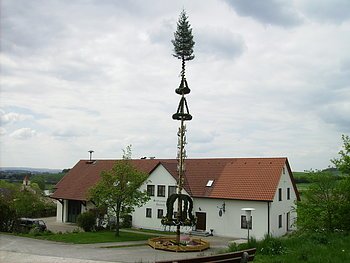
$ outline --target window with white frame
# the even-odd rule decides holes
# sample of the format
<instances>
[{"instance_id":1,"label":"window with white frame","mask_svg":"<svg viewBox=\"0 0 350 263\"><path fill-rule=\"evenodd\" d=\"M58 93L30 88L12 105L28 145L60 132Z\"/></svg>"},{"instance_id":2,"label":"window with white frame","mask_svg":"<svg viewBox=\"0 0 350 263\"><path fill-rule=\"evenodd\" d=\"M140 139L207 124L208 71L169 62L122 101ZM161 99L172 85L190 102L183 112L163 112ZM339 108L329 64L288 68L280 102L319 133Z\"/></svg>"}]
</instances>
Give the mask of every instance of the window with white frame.
<instances>
[{"instance_id":1,"label":"window with white frame","mask_svg":"<svg viewBox=\"0 0 350 263\"><path fill-rule=\"evenodd\" d=\"M290 200L290 189L288 186L287 191L287 200Z\"/></svg>"},{"instance_id":2,"label":"window with white frame","mask_svg":"<svg viewBox=\"0 0 350 263\"><path fill-rule=\"evenodd\" d=\"M158 209L157 212L157 218L159 219L163 218L163 209Z\"/></svg>"},{"instance_id":3,"label":"window with white frame","mask_svg":"<svg viewBox=\"0 0 350 263\"><path fill-rule=\"evenodd\" d=\"M172 194L176 194L176 191L177 187L175 186L168 186L168 197L172 195Z\"/></svg>"},{"instance_id":4,"label":"window with white frame","mask_svg":"<svg viewBox=\"0 0 350 263\"><path fill-rule=\"evenodd\" d=\"M150 208L146 208L146 217L148 218L152 218L152 209Z\"/></svg>"},{"instance_id":5,"label":"window with white frame","mask_svg":"<svg viewBox=\"0 0 350 263\"><path fill-rule=\"evenodd\" d=\"M278 218L278 224L279 228L282 228L282 215L279 215Z\"/></svg>"},{"instance_id":6,"label":"window with white frame","mask_svg":"<svg viewBox=\"0 0 350 263\"><path fill-rule=\"evenodd\" d=\"M165 185L158 185L157 188L157 196L160 197L165 197Z\"/></svg>"},{"instance_id":7,"label":"window with white frame","mask_svg":"<svg viewBox=\"0 0 350 263\"><path fill-rule=\"evenodd\" d=\"M147 185L147 192L148 196L154 196L155 194L155 186L153 185Z\"/></svg>"},{"instance_id":8,"label":"window with white frame","mask_svg":"<svg viewBox=\"0 0 350 263\"><path fill-rule=\"evenodd\" d=\"M278 191L278 200L281 201L282 201L282 188L279 188Z\"/></svg>"}]
</instances>

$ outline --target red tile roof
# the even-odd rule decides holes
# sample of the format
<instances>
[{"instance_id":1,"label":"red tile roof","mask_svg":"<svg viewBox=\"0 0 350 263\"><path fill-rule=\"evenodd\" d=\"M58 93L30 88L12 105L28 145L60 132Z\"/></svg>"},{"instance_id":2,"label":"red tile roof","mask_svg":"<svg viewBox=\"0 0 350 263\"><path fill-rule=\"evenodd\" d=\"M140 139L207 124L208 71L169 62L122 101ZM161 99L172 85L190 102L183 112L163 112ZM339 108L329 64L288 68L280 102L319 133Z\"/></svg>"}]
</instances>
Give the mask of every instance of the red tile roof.
<instances>
[{"instance_id":1,"label":"red tile roof","mask_svg":"<svg viewBox=\"0 0 350 263\"><path fill-rule=\"evenodd\" d=\"M85 160L80 160L55 186L56 190L51 197L55 199L83 200L87 200L87 193L88 189L96 183L100 179L100 175L102 171L106 171L111 170L113 166L117 160L97 160L92 162ZM159 160L133 160L133 165L138 169L143 172L150 173L156 166L159 162Z\"/></svg>"},{"instance_id":2,"label":"red tile roof","mask_svg":"<svg viewBox=\"0 0 350 263\"><path fill-rule=\"evenodd\" d=\"M277 189L284 165L286 164L290 174L292 174L287 158L216 158L214 159L188 159L185 161L186 167L184 189L193 197L231 199L267 201L272 201ZM88 189L98 181L101 171L111 169L116 160L98 160L93 164L89 164L87 161L81 160L76 165L56 186L57 189L52 197L58 199L86 200L86 193ZM174 159L146 159L144 160L132 160L135 167L150 174L160 163L176 180L177 176L177 161ZM295 185L293 177L291 177L294 189L299 199L298 192ZM214 181L211 187L206 186L209 179Z\"/></svg>"}]
</instances>

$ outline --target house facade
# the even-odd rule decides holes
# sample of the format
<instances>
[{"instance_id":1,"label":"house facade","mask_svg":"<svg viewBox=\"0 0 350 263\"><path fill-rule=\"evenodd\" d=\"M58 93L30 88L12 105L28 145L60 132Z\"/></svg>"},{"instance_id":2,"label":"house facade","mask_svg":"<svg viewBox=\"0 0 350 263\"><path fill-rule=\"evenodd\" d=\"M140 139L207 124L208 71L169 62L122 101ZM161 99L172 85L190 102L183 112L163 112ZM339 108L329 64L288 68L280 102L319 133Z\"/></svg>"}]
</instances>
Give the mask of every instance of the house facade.
<instances>
[{"instance_id":1,"label":"house facade","mask_svg":"<svg viewBox=\"0 0 350 263\"><path fill-rule=\"evenodd\" d=\"M182 231L194 230L212 233L219 236L246 238L248 229L246 213L243 208L252 208L252 222L249 230L251 235L259 239L268 233L275 236L281 236L294 229L294 223L296 216L294 209L294 203L299 197L287 158L219 158L214 159L187 159L183 193L193 197L193 211L198 222L195 227L183 227ZM150 175L148 179L139 189L149 192L150 200L140 208L136 208L132 216L132 223L134 227L160 230L169 229L161 224L161 219L167 212L166 201L169 196L177 191L177 161L173 159L148 159L144 160L132 160L134 166ZM99 160L91 162L81 160L57 185L57 189L52 197L57 200L57 221L64 222L74 222L78 214L93 208L93 203L88 200L86 194L88 189L98 181L101 171L111 169L116 160Z\"/></svg>"}]
</instances>

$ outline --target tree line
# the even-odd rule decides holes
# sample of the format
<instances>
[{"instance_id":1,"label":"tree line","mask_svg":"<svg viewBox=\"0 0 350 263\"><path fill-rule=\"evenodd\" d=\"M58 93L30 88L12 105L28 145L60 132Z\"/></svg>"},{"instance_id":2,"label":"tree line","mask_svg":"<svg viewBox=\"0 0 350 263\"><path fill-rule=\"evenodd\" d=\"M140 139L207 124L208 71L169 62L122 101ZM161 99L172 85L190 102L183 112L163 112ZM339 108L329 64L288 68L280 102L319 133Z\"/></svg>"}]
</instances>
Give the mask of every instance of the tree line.
<instances>
[{"instance_id":1,"label":"tree line","mask_svg":"<svg viewBox=\"0 0 350 263\"><path fill-rule=\"evenodd\" d=\"M311 182L310 186L307 191L304 192L301 200L297 202L296 210L298 214L297 225L300 230L318 232L350 231L350 137L346 135L342 135L343 144L342 148L339 152L339 158L335 158L331 160L341 174L340 176L335 176L329 171L311 171L308 176Z\"/></svg>"},{"instance_id":2,"label":"tree line","mask_svg":"<svg viewBox=\"0 0 350 263\"><path fill-rule=\"evenodd\" d=\"M70 169L63 169L62 172L58 173L35 173L28 171L20 170L12 171L10 170L0 171L0 180L3 180L12 183L22 183L23 179L27 176L31 182L31 183L35 183L38 184L39 188L42 190L48 189L50 185L54 185L58 183Z\"/></svg>"}]
</instances>

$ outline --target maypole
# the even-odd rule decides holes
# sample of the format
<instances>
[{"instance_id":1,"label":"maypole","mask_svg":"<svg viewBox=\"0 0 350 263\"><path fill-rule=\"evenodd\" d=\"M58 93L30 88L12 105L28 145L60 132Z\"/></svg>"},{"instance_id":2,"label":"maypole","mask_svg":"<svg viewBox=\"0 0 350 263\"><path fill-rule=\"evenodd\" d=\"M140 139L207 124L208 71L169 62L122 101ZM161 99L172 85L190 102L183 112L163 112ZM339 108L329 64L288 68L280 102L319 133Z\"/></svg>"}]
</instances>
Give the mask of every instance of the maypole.
<instances>
[{"instance_id":1,"label":"maypole","mask_svg":"<svg viewBox=\"0 0 350 263\"><path fill-rule=\"evenodd\" d=\"M183 9L177 24L177 30L174 34L175 38L172 42L174 46L174 56L182 60L181 81L180 86L175 91L181 98L176 113L171 117L175 120L180 120L180 126L177 134L178 136L178 150L177 157L178 163L177 168L178 172L177 193L177 198L178 202L177 206L176 227L177 225L176 236L176 243L180 244L180 229L181 225L185 225L183 221L188 220L192 223L194 218L191 214L189 215L190 219L185 218L183 214L182 204L183 198L182 192L183 188L185 172L185 164L186 152L185 148L186 142L186 128L185 121L190 121L192 117L189 111L185 95L190 93L190 92L185 75L185 61L191 60L194 58L193 51L194 42L193 40L192 31L185 12Z\"/></svg>"}]
</instances>

